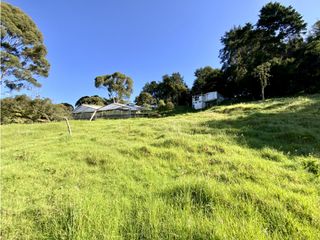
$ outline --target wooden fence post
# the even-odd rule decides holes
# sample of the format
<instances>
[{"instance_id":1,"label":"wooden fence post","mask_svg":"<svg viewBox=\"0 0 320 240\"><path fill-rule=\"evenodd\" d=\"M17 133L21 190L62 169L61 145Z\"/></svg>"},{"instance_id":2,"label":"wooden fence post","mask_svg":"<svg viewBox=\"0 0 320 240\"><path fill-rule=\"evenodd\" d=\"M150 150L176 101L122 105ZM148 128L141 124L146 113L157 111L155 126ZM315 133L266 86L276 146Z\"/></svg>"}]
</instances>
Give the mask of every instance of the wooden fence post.
<instances>
[{"instance_id":1,"label":"wooden fence post","mask_svg":"<svg viewBox=\"0 0 320 240\"><path fill-rule=\"evenodd\" d=\"M71 137L72 133L71 128L67 117L64 117L64 118L66 122L69 134Z\"/></svg>"},{"instance_id":2,"label":"wooden fence post","mask_svg":"<svg viewBox=\"0 0 320 240\"><path fill-rule=\"evenodd\" d=\"M97 112L97 110L95 110L90 119L90 121L92 121L94 117Z\"/></svg>"}]
</instances>

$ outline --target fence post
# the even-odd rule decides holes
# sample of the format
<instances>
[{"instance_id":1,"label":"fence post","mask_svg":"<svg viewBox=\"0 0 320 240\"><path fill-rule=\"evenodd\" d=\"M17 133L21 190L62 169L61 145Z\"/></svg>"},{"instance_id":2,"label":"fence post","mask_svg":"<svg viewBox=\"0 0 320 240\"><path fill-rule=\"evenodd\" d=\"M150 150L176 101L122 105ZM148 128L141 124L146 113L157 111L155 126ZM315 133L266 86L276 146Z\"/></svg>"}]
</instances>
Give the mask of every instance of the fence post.
<instances>
[{"instance_id":1,"label":"fence post","mask_svg":"<svg viewBox=\"0 0 320 240\"><path fill-rule=\"evenodd\" d=\"M69 134L71 137L72 133L71 128L67 117L64 117L64 118L66 122Z\"/></svg>"}]
</instances>

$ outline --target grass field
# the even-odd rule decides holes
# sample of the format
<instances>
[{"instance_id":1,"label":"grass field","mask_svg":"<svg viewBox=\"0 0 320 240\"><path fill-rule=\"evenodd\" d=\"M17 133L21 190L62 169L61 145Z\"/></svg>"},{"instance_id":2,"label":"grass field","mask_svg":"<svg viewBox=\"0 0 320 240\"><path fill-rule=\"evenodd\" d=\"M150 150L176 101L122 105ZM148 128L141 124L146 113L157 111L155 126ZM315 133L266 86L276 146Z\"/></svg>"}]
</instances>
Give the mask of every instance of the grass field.
<instances>
[{"instance_id":1,"label":"grass field","mask_svg":"<svg viewBox=\"0 0 320 240\"><path fill-rule=\"evenodd\" d=\"M182 114L162 118L84 121L71 121L73 136L69 138L64 122L42 124L1 126L2 135L1 176L1 239L320 239L320 95L268 100L267 101L216 107L202 112Z\"/></svg>"}]
</instances>

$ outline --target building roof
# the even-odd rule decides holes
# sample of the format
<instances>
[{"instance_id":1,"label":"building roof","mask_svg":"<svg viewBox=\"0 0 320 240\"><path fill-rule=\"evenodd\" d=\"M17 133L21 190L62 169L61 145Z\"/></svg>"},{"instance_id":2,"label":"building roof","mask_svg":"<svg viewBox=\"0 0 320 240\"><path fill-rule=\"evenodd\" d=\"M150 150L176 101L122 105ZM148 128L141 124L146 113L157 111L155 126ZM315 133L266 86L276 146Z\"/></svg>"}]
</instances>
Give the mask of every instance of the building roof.
<instances>
[{"instance_id":1,"label":"building roof","mask_svg":"<svg viewBox=\"0 0 320 240\"><path fill-rule=\"evenodd\" d=\"M128 106L124 104L116 103L112 103L110 104L105 106L98 109L98 111L104 111L119 110L117 109L124 110L130 110L132 109Z\"/></svg>"},{"instance_id":2,"label":"building roof","mask_svg":"<svg viewBox=\"0 0 320 240\"><path fill-rule=\"evenodd\" d=\"M86 113L91 113L97 110L98 109L99 109L103 106L93 105L83 104L77 107L73 110L73 113L83 113L88 112Z\"/></svg>"},{"instance_id":3,"label":"building roof","mask_svg":"<svg viewBox=\"0 0 320 240\"><path fill-rule=\"evenodd\" d=\"M192 97L196 97L203 96L213 93L219 93L216 91L213 91L209 92L199 94L193 95L192 96Z\"/></svg>"},{"instance_id":4,"label":"building roof","mask_svg":"<svg viewBox=\"0 0 320 240\"><path fill-rule=\"evenodd\" d=\"M126 105L132 109L130 110L137 111L142 110L145 108L143 107L138 105L132 104L128 104Z\"/></svg>"},{"instance_id":5,"label":"building roof","mask_svg":"<svg viewBox=\"0 0 320 240\"><path fill-rule=\"evenodd\" d=\"M91 105L83 104L74 109L73 113L92 113L96 111L110 111L115 110L134 111L138 111L143 109L143 107L137 105L131 104L130 105L128 104L115 103L111 103L111 104L105 106Z\"/></svg>"}]
</instances>

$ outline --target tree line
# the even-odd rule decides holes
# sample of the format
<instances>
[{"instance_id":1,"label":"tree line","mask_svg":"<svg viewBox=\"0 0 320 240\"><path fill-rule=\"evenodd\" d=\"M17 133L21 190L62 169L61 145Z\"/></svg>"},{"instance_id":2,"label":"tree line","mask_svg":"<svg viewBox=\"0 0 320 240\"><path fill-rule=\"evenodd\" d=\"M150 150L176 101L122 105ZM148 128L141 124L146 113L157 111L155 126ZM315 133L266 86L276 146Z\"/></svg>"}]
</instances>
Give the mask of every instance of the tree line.
<instances>
[{"instance_id":1,"label":"tree line","mask_svg":"<svg viewBox=\"0 0 320 240\"><path fill-rule=\"evenodd\" d=\"M235 26L224 34L221 39L223 47L220 51L219 57L222 65L221 69L208 66L196 70L193 85L189 90L179 73L173 73L176 77L168 87L166 83L167 75L159 82L153 81L146 83L136 100L138 104L152 104L160 100L171 101L175 104L184 104L186 99L191 99L190 95L194 95L213 91L217 91L227 98L262 99L266 97L275 97L292 95L300 93L315 93L320 91L320 20L314 24L310 32L306 35L306 24L301 15L292 6L286 7L276 2L270 2L261 8L257 24L247 23L243 26Z\"/></svg>"}]
</instances>

